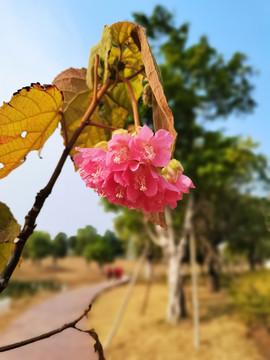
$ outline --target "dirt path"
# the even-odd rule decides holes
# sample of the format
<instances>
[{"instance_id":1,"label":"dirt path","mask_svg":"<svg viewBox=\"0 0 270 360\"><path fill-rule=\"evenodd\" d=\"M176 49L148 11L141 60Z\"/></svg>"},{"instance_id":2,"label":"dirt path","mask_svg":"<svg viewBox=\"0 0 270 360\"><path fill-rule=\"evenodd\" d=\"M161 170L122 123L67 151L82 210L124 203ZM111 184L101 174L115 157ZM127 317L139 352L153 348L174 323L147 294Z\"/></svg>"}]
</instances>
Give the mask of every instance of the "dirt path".
<instances>
[{"instance_id":1,"label":"dirt path","mask_svg":"<svg viewBox=\"0 0 270 360\"><path fill-rule=\"evenodd\" d=\"M5 345L19 341L50 331L60 326L77 318L88 306L99 293L119 284L126 281L126 279L118 281L110 281L77 290L69 291L64 292L34 307L23 314L17 319L2 333L0 333L0 346ZM89 335L68 328L67 330L50 338L16 349L0 354L0 360L72 360L76 359L83 360L96 360L98 358L94 351L93 344ZM86 320L82 319L78 326L85 328Z\"/></svg>"}]
</instances>

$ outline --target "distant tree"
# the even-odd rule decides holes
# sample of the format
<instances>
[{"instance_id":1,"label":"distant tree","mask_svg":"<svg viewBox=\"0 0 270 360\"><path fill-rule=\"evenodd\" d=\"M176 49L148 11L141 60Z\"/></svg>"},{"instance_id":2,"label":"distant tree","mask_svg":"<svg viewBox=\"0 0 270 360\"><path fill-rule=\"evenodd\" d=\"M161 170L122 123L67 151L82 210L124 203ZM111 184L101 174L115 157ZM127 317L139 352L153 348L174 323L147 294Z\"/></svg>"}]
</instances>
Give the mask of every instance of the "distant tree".
<instances>
[{"instance_id":1,"label":"distant tree","mask_svg":"<svg viewBox=\"0 0 270 360\"><path fill-rule=\"evenodd\" d=\"M231 231L227 234L226 239L228 243L228 250L235 254L245 256L249 264L251 272L255 270L256 265L262 265L265 260L270 258L270 233L266 221L266 201L252 196L244 195L233 201L234 203L230 210L231 217L230 218L230 227Z\"/></svg>"},{"instance_id":2,"label":"distant tree","mask_svg":"<svg viewBox=\"0 0 270 360\"><path fill-rule=\"evenodd\" d=\"M87 262L93 261L97 261L98 264L102 273L103 273L104 268L104 264L109 263L111 263L114 259L116 255L114 252L114 250L107 239L104 237L100 235L96 235L95 241L92 243L85 246L83 253L84 257L86 258Z\"/></svg>"},{"instance_id":3,"label":"distant tree","mask_svg":"<svg viewBox=\"0 0 270 360\"><path fill-rule=\"evenodd\" d=\"M66 256L68 252L68 249L67 236L65 233L61 232L57 234L52 243L52 254L55 262L56 262L58 258L62 258Z\"/></svg>"},{"instance_id":4,"label":"distant tree","mask_svg":"<svg viewBox=\"0 0 270 360\"><path fill-rule=\"evenodd\" d=\"M108 230L107 230L104 235L104 240L106 240L111 248L113 252L114 256L119 256L123 255L123 242L116 236L115 232Z\"/></svg>"},{"instance_id":5,"label":"distant tree","mask_svg":"<svg viewBox=\"0 0 270 360\"><path fill-rule=\"evenodd\" d=\"M49 233L41 231L34 231L34 233L30 236L29 240L26 244L25 248L27 256L34 261L38 261L44 258L52 253L52 243L51 238Z\"/></svg>"},{"instance_id":6,"label":"distant tree","mask_svg":"<svg viewBox=\"0 0 270 360\"><path fill-rule=\"evenodd\" d=\"M77 243L77 236L71 236L67 239L68 249L69 253L73 254Z\"/></svg>"},{"instance_id":7,"label":"distant tree","mask_svg":"<svg viewBox=\"0 0 270 360\"><path fill-rule=\"evenodd\" d=\"M97 235L97 233L96 229L92 226L89 225L84 228L80 229L78 229L76 239L77 237L77 240L74 249L74 254L77 255L83 255L84 250L86 246L93 243L94 242Z\"/></svg>"},{"instance_id":8,"label":"distant tree","mask_svg":"<svg viewBox=\"0 0 270 360\"><path fill-rule=\"evenodd\" d=\"M204 128L202 119L211 121L234 114L250 113L256 105L252 97L252 91L253 87L250 80L254 72L252 67L248 65L244 54L236 52L227 60L211 45L206 37L202 36L196 43L192 44L188 41L189 25L185 24L175 26L173 15L161 6L157 6L149 17L142 13L133 14L135 21L145 27L154 52L158 53L161 71L164 79L164 90L174 116L175 128L179 135L176 143L174 156L182 162L185 172L193 181L196 187L192 201L192 196L186 197L172 214L168 212L169 224L167 233L151 227L153 238L163 249L168 255L168 269L169 297L167 312L167 317L170 322L175 323L185 314L180 259L183 248L178 244L188 242L190 231L197 231L192 214L198 217L203 216L202 200L208 201L208 207L213 200L215 204L221 204L226 201L225 192L236 188L239 192L254 179L258 180L269 181L266 175L267 161L265 157L253 153L252 144L241 144L241 140L237 137L227 138L220 132L213 133ZM204 243L204 249L208 259L209 273L213 278L218 279L218 275L216 263L216 243L223 241L222 237L215 237L215 232L207 231L207 236ZM151 124L152 120L152 108L140 108L140 115L144 123ZM206 227L211 230L208 221L208 217Z\"/></svg>"}]
</instances>

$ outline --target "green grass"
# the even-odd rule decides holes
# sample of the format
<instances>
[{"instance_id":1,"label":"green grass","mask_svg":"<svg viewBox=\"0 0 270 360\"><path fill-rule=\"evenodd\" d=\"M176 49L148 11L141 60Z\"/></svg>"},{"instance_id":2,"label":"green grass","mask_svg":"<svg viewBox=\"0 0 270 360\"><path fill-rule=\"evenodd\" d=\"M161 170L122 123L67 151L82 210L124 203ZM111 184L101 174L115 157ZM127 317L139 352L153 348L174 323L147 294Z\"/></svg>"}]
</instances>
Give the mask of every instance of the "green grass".
<instances>
[{"instance_id":1,"label":"green grass","mask_svg":"<svg viewBox=\"0 0 270 360\"><path fill-rule=\"evenodd\" d=\"M233 302L238 311L245 320L250 325L261 325L266 326L270 331L270 271L265 270L261 271L257 271L253 273L250 273L239 276L230 286L230 293L232 297Z\"/></svg>"}]
</instances>

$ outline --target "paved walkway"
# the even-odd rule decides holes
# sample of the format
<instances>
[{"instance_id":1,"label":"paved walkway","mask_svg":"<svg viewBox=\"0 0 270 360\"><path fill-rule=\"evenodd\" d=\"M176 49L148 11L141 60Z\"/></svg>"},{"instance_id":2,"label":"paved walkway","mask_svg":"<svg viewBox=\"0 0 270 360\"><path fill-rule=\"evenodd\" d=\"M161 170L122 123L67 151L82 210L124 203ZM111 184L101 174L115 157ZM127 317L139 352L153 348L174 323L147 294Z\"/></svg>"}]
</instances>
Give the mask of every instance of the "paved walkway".
<instances>
[{"instance_id":1,"label":"paved walkway","mask_svg":"<svg viewBox=\"0 0 270 360\"><path fill-rule=\"evenodd\" d=\"M55 329L68 322L72 321L81 315L83 312L99 293L128 280L124 279L119 281L109 281L96 285L76 290L64 292L34 307L23 314L17 319L6 329L4 333L0 333L0 346L2 346L23 340ZM0 360L97 360L98 356L94 351L93 342L88 334L81 333L73 329L68 329L63 332L54 336L23 347L5 352L0 354ZM84 318L77 324L82 328L86 328L86 319Z\"/></svg>"}]
</instances>

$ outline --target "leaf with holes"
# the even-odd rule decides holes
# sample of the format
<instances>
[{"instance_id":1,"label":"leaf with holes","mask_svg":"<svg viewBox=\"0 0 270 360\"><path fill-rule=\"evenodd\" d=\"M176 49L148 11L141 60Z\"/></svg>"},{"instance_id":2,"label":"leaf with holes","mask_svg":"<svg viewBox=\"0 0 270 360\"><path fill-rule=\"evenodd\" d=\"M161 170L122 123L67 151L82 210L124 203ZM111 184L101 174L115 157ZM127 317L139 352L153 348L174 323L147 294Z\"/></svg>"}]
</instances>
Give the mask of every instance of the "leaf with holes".
<instances>
[{"instance_id":1,"label":"leaf with holes","mask_svg":"<svg viewBox=\"0 0 270 360\"><path fill-rule=\"evenodd\" d=\"M20 230L20 226L15 219L7 205L1 202L0 203L0 273L1 273L8 260L13 249L14 243L13 245L14 240L17 236Z\"/></svg>"},{"instance_id":2,"label":"leaf with holes","mask_svg":"<svg viewBox=\"0 0 270 360\"><path fill-rule=\"evenodd\" d=\"M24 162L28 153L33 150L40 151L46 141L52 134L56 128L61 118L60 109L62 105L63 99L61 92L54 86L42 86L38 83L22 89L15 93L9 103L4 103L0 110L0 178L3 178Z\"/></svg>"}]
</instances>

